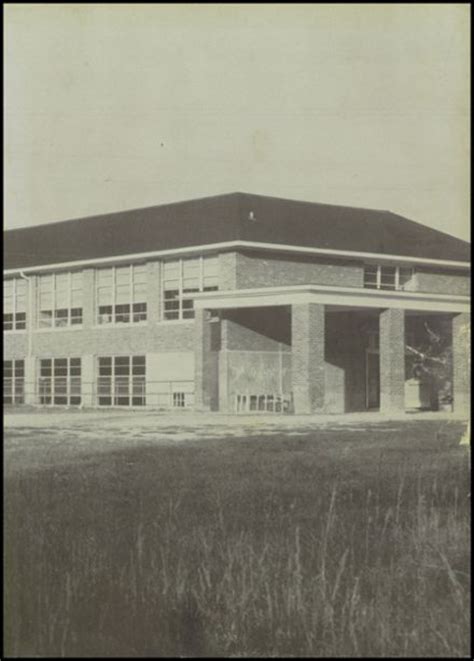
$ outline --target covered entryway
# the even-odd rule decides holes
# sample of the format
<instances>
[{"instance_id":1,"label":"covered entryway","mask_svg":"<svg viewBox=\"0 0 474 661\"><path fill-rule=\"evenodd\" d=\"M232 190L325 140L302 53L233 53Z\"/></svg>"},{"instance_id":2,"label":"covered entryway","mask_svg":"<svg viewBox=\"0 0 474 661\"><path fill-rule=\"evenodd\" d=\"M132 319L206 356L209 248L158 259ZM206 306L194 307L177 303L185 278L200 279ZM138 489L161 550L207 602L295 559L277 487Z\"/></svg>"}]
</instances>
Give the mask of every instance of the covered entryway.
<instances>
[{"instance_id":1,"label":"covered entryway","mask_svg":"<svg viewBox=\"0 0 474 661\"><path fill-rule=\"evenodd\" d=\"M406 411L406 338L412 318L426 314L439 314L440 305L444 308L442 315L452 327L453 379L454 406L462 406L466 401L466 368L457 357L465 356L465 332L460 332L467 322L465 297L320 286L310 286L202 293L196 296L195 347L196 408L234 412L239 410L308 413L339 413L374 410L389 414ZM209 310L220 311L219 326L209 321ZM219 342L214 340L219 327ZM211 342L211 325L214 338Z\"/></svg>"}]
</instances>

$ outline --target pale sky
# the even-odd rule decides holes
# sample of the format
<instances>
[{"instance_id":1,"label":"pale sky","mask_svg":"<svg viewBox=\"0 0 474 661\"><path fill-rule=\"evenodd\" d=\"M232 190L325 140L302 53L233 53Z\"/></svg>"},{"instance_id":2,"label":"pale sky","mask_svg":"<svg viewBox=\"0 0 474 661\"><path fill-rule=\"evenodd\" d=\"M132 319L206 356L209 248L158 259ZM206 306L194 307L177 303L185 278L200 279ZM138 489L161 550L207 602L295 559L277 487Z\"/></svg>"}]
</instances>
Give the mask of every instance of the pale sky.
<instances>
[{"instance_id":1,"label":"pale sky","mask_svg":"<svg viewBox=\"0 0 474 661\"><path fill-rule=\"evenodd\" d=\"M5 229L238 191L335 204L387 209L464 239L469 239L469 4L247 5L5 4Z\"/></svg>"}]
</instances>

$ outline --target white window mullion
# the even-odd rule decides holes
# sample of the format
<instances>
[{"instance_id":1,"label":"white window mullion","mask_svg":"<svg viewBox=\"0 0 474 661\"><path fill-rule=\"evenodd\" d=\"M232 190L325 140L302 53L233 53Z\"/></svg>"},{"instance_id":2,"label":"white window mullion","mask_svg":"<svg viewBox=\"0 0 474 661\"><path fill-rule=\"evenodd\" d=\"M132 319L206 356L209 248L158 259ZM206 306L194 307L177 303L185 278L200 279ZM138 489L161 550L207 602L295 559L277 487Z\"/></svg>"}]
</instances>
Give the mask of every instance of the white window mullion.
<instances>
[{"instance_id":1,"label":"white window mullion","mask_svg":"<svg viewBox=\"0 0 474 661\"><path fill-rule=\"evenodd\" d=\"M179 261L179 317L178 317L181 321L183 318L183 261L181 258Z\"/></svg>"},{"instance_id":2,"label":"white window mullion","mask_svg":"<svg viewBox=\"0 0 474 661\"><path fill-rule=\"evenodd\" d=\"M132 315L133 315L134 295L134 265L130 265L130 304L130 322L134 321L133 320Z\"/></svg>"},{"instance_id":3,"label":"white window mullion","mask_svg":"<svg viewBox=\"0 0 474 661\"><path fill-rule=\"evenodd\" d=\"M133 363L132 356L129 356L129 406L132 406L132 402L133 384L133 373L132 375Z\"/></svg>"},{"instance_id":4,"label":"white window mullion","mask_svg":"<svg viewBox=\"0 0 474 661\"><path fill-rule=\"evenodd\" d=\"M112 267L112 324L116 325L115 324L116 316L116 310L115 312L116 304L116 266Z\"/></svg>"},{"instance_id":5,"label":"white window mullion","mask_svg":"<svg viewBox=\"0 0 474 661\"><path fill-rule=\"evenodd\" d=\"M200 268L199 287L199 291L202 292L204 287L204 259L202 255L200 257Z\"/></svg>"},{"instance_id":6,"label":"white window mullion","mask_svg":"<svg viewBox=\"0 0 474 661\"><path fill-rule=\"evenodd\" d=\"M399 279L400 271L400 267L398 266L396 267L395 268L395 290L399 290L400 288L400 277Z\"/></svg>"},{"instance_id":7,"label":"white window mullion","mask_svg":"<svg viewBox=\"0 0 474 661\"><path fill-rule=\"evenodd\" d=\"M160 294L160 319L161 321L165 320L164 294L164 262L160 260L159 264L159 268L160 286L159 290Z\"/></svg>"},{"instance_id":8,"label":"white window mullion","mask_svg":"<svg viewBox=\"0 0 474 661\"><path fill-rule=\"evenodd\" d=\"M68 303L67 322L67 326L71 326L71 320L72 298L72 274L69 270L68 275Z\"/></svg>"},{"instance_id":9,"label":"white window mullion","mask_svg":"<svg viewBox=\"0 0 474 661\"><path fill-rule=\"evenodd\" d=\"M56 275L54 272L52 275L52 311L51 328L55 328L55 322L56 300Z\"/></svg>"},{"instance_id":10,"label":"white window mullion","mask_svg":"<svg viewBox=\"0 0 474 661\"><path fill-rule=\"evenodd\" d=\"M12 316L12 330L16 330L16 326L17 306L17 287L16 282L17 284L17 280L15 277L12 282L13 282L13 287L12 291L13 295ZM13 361L12 364L13 366Z\"/></svg>"},{"instance_id":11,"label":"white window mullion","mask_svg":"<svg viewBox=\"0 0 474 661\"><path fill-rule=\"evenodd\" d=\"M379 263L377 266L377 274L376 285L377 289L380 289L381 285L381 266Z\"/></svg>"}]
</instances>

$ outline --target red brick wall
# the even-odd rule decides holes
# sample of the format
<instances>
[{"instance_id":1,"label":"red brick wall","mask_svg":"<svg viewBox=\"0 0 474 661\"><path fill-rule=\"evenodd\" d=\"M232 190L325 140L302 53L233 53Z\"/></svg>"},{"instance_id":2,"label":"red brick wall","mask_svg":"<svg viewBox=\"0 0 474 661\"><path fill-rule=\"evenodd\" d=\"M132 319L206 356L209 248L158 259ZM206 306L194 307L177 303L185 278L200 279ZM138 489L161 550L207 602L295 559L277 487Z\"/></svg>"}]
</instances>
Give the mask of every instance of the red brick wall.
<instances>
[{"instance_id":1,"label":"red brick wall","mask_svg":"<svg viewBox=\"0 0 474 661\"><path fill-rule=\"evenodd\" d=\"M297 257L298 256L279 257L275 255L269 256L268 252L256 253L237 253L236 266L237 271L236 284L238 289L285 285L319 284L345 286L363 286L363 264L352 261L338 261L321 258Z\"/></svg>"}]
</instances>

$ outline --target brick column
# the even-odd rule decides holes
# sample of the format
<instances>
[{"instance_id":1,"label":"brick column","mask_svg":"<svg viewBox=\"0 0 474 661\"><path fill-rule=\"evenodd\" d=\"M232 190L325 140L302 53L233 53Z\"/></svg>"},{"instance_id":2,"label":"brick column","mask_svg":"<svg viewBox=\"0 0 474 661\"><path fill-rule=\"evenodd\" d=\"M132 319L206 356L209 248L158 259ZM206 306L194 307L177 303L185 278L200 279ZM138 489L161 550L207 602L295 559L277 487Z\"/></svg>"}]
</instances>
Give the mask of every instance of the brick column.
<instances>
[{"instance_id":1,"label":"brick column","mask_svg":"<svg viewBox=\"0 0 474 661\"><path fill-rule=\"evenodd\" d=\"M219 289L227 290L230 289L232 290L237 288L237 254L234 252L226 252L224 253L220 253L218 258L219 264Z\"/></svg>"},{"instance_id":2,"label":"brick column","mask_svg":"<svg viewBox=\"0 0 474 661\"><path fill-rule=\"evenodd\" d=\"M147 262L147 319L149 324L154 324L161 320L161 279L160 281L161 275L160 262Z\"/></svg>"},{"instance_id":3,"label":"brick column","mask_svg":"<svg viewBox=\"0 0 474 661\"><path fill-rule=\"evenodd\" d=\"M95 274L94 269L88 268L90 269L84 269L83 274L83 328L89 328L96 325L97 321L95 305Z\"/></svg>"},{"instance_id":4,"label":"brick column","mask_svg":"<svg viewBox=\"0 0 474 661\"><path fill-rule=\"evenodd\" d=\"M401 309L387 309L381 311L379 319L380 347L380 412L405 412L405 311Z\"/></svg>"},{"instance_id":5,"label":"brick column","mask_svg":"<svg viewBox=\"0 0 474 661\"><path fill-rule=\"evenodd\" d=\"M452 322L452 344L453 366L453 408L456 413L469 413L470 403L470 316L467 312L454 316Z\"/></svg>"},{"instance_id":6,"label":"brick column","mask_svg":"<svg viewBox=\"0 0 474 661\"><path fill-rule=\"evenodd\" d=\"M94 395L96 388L95 371L94 367L95 359L94 355L85 355L83 354L81 358L81 389L82 407L91 407L97 404Z\"/></svg>"},{"instance_id":7,"label":"brick column","mask_svg":"<svg viewBox=\"0 0 474 661\"><path fill-rule=\"evenodd\" d=\"M195 394L194 398L195 402L194 406L196 410L205 411L209 411L211 407L211 330L207 310L197 308L195 312L194 329L195 378Z\"/></svg>"},{"instance_id":8,"label":"brick column","mask_svg":"<svg viewBox=\"0 0 474 661\"><path fill-rule=\"evenodd\" d=\"M25 400L25 404L34 406L39 404L37 396L37 383L36 366L37 362L34 356L30 355L25 357L24 364Z\"/></svg>"},{"instance_id":9,"label":"brick column","mask_svg":"<svg viewBox=\"0 0 474 661\"><path fill-rule=\"evenodd\" d=\"M295 413L300 414L320 412L324 409L325 390L325 307L321 304L308 303L292 305L292 319L291 323L292 337L292 385Z\"/></svg>"}]
</instances>

